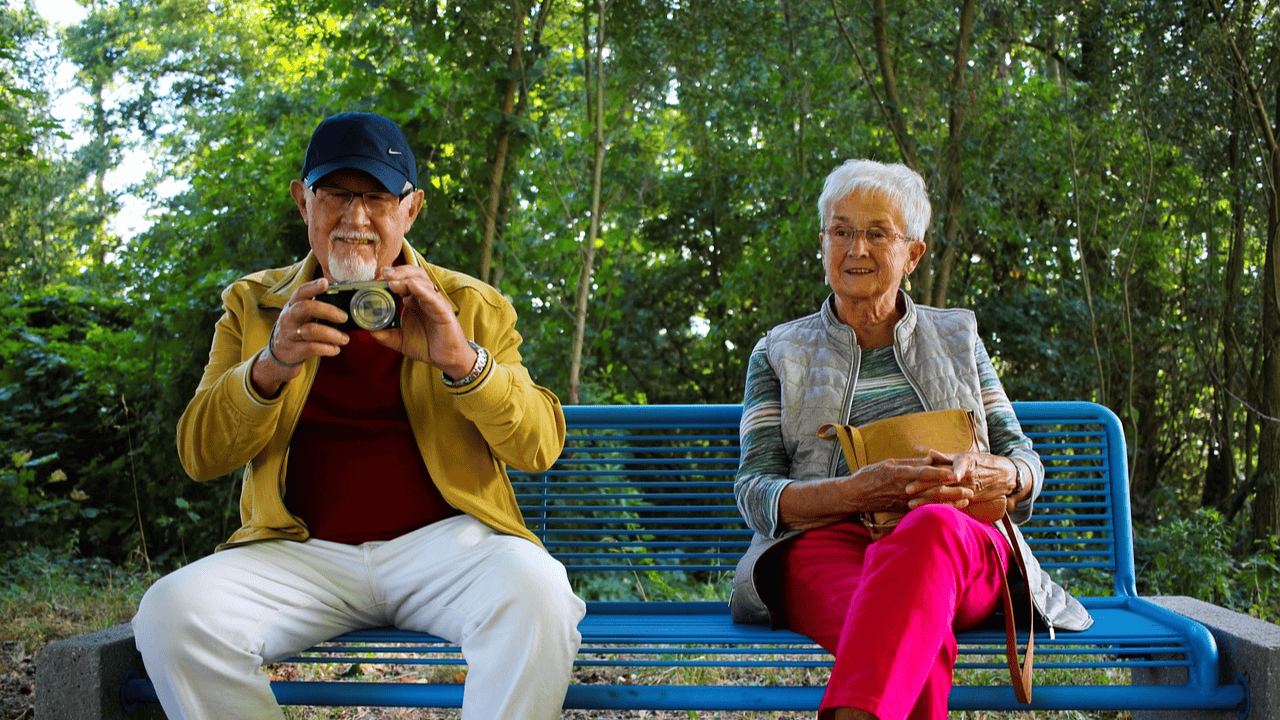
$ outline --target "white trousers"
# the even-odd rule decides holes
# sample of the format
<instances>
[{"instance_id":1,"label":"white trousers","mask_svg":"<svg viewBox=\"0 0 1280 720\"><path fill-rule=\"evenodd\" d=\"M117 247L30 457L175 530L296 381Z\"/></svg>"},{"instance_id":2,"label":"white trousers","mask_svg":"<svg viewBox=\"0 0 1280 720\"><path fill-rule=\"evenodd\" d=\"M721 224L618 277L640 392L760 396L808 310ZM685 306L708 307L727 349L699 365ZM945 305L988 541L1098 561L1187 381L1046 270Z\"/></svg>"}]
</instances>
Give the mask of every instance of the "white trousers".
<instances>
[{"instance_id":1,"label":"white trousers","mask_svg":"<svg viewBox=\"0 0 1280 720\"><path fill-rule=\"evenodd\" d=\"M312 539L306 542L270 541L230 549L205 557L160 579L144 596L133 624L136 642L165 712L171 720L283 720L263 667L351 629L389 625L434 634L458 645L468 665L462 712L463 720L549 720L559 716L581 638L576 626L585 613L585 604L573 594L562 564L525 539L498 534L468 515L443 520L394 540L353 546Z\"/></svg>"}]
</instances>

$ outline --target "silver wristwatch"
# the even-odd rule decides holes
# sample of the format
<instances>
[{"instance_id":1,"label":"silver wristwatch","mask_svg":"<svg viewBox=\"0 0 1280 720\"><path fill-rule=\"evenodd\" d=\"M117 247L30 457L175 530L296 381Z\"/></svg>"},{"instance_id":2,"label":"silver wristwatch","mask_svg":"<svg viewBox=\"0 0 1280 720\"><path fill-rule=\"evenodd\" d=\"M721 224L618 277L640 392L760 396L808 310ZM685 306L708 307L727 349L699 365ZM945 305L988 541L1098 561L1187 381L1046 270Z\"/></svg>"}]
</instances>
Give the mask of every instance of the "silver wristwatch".
<instances>
[{"instance_id":1,"label":"silver wristwatch","mask_svg":"<svg viewBox=\"0 0 1280 720\"><path fill-rule=\"evenodd\" d=\"M469 339L468 343L477 353L477 358L469 374L458 380L452 380L442 372L442 380L446 386L454 388L462 387L474 381L482 375L489 361L489 354L485 349Z\"/></svg>"}]
</instances>

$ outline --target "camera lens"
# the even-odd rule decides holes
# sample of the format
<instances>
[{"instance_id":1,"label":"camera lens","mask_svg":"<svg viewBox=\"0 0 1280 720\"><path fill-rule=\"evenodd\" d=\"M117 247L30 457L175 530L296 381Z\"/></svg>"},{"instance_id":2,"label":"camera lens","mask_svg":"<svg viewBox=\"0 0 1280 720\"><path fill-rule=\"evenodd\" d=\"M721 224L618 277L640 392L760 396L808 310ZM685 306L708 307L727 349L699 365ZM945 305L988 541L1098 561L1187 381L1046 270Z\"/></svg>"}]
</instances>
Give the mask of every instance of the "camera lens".
<instances>
[{"instance_id":1,"label":"camera lens","mask_svg":"<svg viewBox=\"0 0 1280 720\"><path fill-rule=\"evenodd\" d=\"M396 306L390 291L378 288L367 288L356 291L352 297L350 304L350 315L353 322L362 329L369 330L383 329L389 326L395 318Z\"/></svg>"}]
</instances>

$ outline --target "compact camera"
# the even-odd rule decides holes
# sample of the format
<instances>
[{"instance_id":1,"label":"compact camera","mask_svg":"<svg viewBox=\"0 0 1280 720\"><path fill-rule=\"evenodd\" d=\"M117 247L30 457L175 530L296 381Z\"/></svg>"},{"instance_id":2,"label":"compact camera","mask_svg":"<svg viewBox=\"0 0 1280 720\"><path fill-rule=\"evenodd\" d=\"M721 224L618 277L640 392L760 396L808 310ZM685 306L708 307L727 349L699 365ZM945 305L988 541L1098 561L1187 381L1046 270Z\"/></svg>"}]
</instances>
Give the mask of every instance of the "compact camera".
<instances>
[{"instance_id":1,"label":"compact camera","mask_svg":"<svg viewBox=\"0 0 1280 720\"><path fill-rule=\"evenodd\" d=\"M344 323L334 323L317 319L322 323L346 332L357 330L375 330L399 327L401 304L399 296L390 291L386 281L331 282L327 290L315 298L320 301L337 307L348 313L348 320Z\"/></svg>"}]
</instances>

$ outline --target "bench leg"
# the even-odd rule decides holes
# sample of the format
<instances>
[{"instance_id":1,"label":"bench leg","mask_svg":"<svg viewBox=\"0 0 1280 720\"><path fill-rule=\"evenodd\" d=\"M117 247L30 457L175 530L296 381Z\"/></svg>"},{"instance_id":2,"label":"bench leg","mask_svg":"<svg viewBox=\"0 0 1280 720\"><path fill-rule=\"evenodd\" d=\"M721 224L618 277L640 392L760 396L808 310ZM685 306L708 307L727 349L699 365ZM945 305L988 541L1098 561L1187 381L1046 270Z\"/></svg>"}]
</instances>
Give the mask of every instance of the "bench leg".
<instances>
[{"instance_id":1,"label":"bench leg","mask_svg":"<svg viewBox=\"0 0 1280 720\"><path fill-rule=\"evenodd\" d=\"M142 671L142 659L136 649L131 625L124 624L101 631L48 644L38 652L35 687L35 715L42 720L164 720L165 716L158 704L142 704L132 713L127 713L120 699L121 683L128 670Z\"/></svg>"},{"instance_id":2,"label":"bench leg","mask_svg":"<svg viewBox=\"0 0 1280 720\"><path fill-rule=\"evenodd\" d=\"M1280 720L1280 626L1192 598L1180 596L1149 597L1152 602L1200 623L1210 631L1218 647L1220 664L1219 683L1232 685L1242 675L1248 682L1248 720ZM1188 718L1199 720L1240 720L1240 715L1235 711L1134 711L1133 720L1169 720ZM1134 670L1133 679L1134 684L1180 684L1186 682L1187 672L1182 668Z\"/></svg>"}]
</instances>

